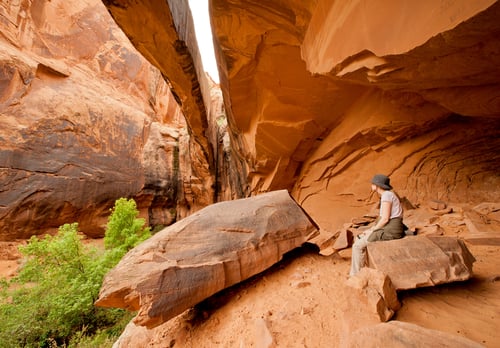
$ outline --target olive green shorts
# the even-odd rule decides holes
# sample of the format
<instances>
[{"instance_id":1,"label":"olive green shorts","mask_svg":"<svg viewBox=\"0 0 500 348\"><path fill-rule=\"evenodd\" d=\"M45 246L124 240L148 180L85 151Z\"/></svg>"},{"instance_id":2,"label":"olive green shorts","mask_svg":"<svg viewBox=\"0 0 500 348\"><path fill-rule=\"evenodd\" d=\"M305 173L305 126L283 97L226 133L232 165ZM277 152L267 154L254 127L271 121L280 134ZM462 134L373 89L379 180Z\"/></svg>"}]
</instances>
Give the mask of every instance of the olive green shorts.
<instances>
[{"instance_id":1,"label":"olive green shorts","mask_svg":"<svg viewBox=\"0 0 500 348\"><path fill-rule=\"evenodd\" d=\"M389 221L383 228L373 231L371 235L369 236L368 241L371 242L383 240L390 240L403 238L405 235L404 231L405 227L403 221L401 217L397 218L393 218L389 220Z\"/></svg>"}]
</instances>

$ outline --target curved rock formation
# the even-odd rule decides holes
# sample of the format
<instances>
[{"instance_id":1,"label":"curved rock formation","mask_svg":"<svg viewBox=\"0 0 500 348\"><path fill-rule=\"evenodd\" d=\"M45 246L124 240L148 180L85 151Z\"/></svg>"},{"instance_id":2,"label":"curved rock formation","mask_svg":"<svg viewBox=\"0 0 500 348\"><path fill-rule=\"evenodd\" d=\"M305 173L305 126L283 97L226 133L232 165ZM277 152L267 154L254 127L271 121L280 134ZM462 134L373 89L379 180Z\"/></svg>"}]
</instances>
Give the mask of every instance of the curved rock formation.
<instances>
[{"instance_id":1,"label":"curved rock formation","mask_svg":"<svg viewBox=\"0 0 500 348\"><path fill-rule=\"evenodd\" d=\"M344 206L357 211L365 205L357 200L367 195L369 178L376 172L390 174L397 189L416 204L431 199L478 202L494 200L498 195L499 98L498 19L500 5L492 0L448 2L444 1L411 3L392 1L372 2L363 0L348 2L326 0L273 2L212 0L210 6L215 47L231 142L233 177L238 176L240 196L284 188L292 190L294 195L325 229L336 229L344 218L332 218L330 212ZM160 60L165 59L149 41L142 43L147 34L134 25L134 15L140 5L122 1L105 2L115 18L144 54L154 61L169 79L174 80L181 72ZM185 21L186 1L168 2L160 4L180 33L168 38L162 37L167 49L180 37L186 38L193 29L178 27ZM151 9L140 7L148 27L168 32ZM189 87L183 94L196 105L199 94L189 95L193 88ZM198 60L198 50L186 44L195 64ZM150 6L157 10L160 2L151 2ZM326 201L331 208L327 211L323 207Z\"/></svg>"},{"instance_id":2,"label":"curved rock formation","mask_svg":"<svg viewBox=\"0 0 500 348\"><path fill-rule=\"evenodd\" d=\"M209 0L224 107L215 106L217 116L211 114L209 82L205 79L196 45L187 0L148 1L106 0L102 1L139 51L161 72L153 70L127 46L116 45L114 39L120 35L93 2L11 1L0 5L1 36L0 105L2 109L0 176L7 189L0 191L0 238L5 239L24 237L77 219L89 234L100 235L104 217L113 200L120 196L135 196L155 224L168 223L218 199L231 199L286 188L324 231L335 231L348 220L371 210L375 203L369 192L369 180L376 172L390 175L392 184L410 206L431 200L476 203L497 201L500 189L500 21L500 2L492 0L425 1L313 0L307 1ZM170 102L163 76L186 117L189 131L165 126L166 121L181 115L179 110ZM211 128L216 119L229 133L225 134ZM474 233L479 240L487 238L482 230ZM471 216L466 224L476 226Z\"/></svg>"},{"instance_id":3,"label":"curved rock formation","mask_svg":"<svg viewBox=\"0 0 500 348\"><path fill-rule=\"evenodd\" d=\"M245 144L244 155L248 160L251 192L293 187L293 194L323 228L337 229L346 216L335 217L331 212L341 209L359 210L369 192L369 180L375 172L390 174L396 189L415 203L433 199L476 202L493 201L498 197L499 177L499 90L500 75L498 53L500 49L498 16L500 5L494 1L424 2L417 3L354 1L291 1L269 4L253 1L212 0L211 7L221 82L233 135Z\"/></svg>"}]
</instances>

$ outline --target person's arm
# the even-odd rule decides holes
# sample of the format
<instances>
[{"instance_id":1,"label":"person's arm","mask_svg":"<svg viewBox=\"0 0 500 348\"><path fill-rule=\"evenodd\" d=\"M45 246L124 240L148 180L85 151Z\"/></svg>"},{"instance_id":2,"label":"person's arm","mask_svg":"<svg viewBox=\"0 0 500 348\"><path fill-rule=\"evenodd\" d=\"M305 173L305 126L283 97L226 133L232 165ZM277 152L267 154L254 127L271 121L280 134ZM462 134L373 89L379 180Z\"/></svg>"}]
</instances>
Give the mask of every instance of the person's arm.
<instances>
[{"instance_id":1,"label":"person's arm","mask_svg":"<svg viewBox=\"0 0 500 348\"><path fill-rule=\"evenodd\" d=\"M383 227L388 223L390 219L390 215L392 207L392 202L390 201L382 201L381 206L381 210L380 217L375 226L372 227L365 232L369 234L370 234L374 231Z\"/></svg>"}]
</instances>

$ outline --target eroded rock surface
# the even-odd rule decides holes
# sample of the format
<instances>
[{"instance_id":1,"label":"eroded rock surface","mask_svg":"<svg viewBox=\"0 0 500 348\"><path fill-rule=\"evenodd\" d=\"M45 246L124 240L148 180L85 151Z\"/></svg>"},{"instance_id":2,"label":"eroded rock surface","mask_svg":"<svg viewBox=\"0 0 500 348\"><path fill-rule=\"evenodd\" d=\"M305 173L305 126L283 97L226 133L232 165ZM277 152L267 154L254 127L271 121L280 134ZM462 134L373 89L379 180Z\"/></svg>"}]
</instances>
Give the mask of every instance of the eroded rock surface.
<instances>
[{"instance_id":1,"label":"eroded rock surface","mask_svg":"<svg viewBox=\"0 0 500 348\"><path fill-rule=\"evenodd\" d=\"M359 198L368 195L370 177L377 172L390 174L395 187L417 204L430 199L479 202L494 201L498 194L498 136L500 108L498 101L500 62L499 22L500 4L494 0L412 3L357 1L353 3L326 0L314 1L293 0L270 3L247 1L211 0L210 9L214 41L233 157L231 170L239 196L287 188L324 229L337 229L344 218L330 213L338 209L360 210ZM149 60L155 63L169 80L186 81L175 67L184 64L189 78L197 70L198 52L184 40L191 35L185 1L154 1L144 5L121 1L105 1L114 17ZM202 94L191 83L177 83L177 91L186 107L199 105ZM178 58L172 51L173 42L185 42ZM192 123L197 135L201 114L196 110ZM155 38L166 44L159 47L147 32L155 32ZM135 16L139 9L143 15L140 19ZM328 202L330 210L326 211L324 202ZM184 59L189 51L192 59ZM178 32L172 33L174 25Z\"/></svg>"},{"instance_id":2,"label":"eroded rock surface","mask_svg":"<svg viewBox=\"0 0 500 348\"><path fill-rule=\"evenodd\" d=\"M336 231L343 223L370 210L377 201L369 197L369 180L375 172L390 174L393 186L416 205L432 200L474 203L497 201L499 194L499 151L500 3L492 0L408 2L378 1L376 5L369 1L293 0L276 2L211 0L211 14L230 138L212 137L225 144L208 146L204 87L186 1L103 1L137 47L159 70L174 89L173 97L181 103L196 141L187 146L192 157L194 179L182 180L182 188L189 196L184 202L185 210L210 202L213 164L210 149L225 148L224 156L231 154L234 162L224 168L225 180L215 181L214 186L232 184L235 191L223 196L232 198L276 189L293 188L292 194L323 230ZM10 30L2 33L8 45L0 54L9 57L3 65L0 101L12 109L37 89L50 92L33 97L32 105L2 119L9 131L2 135L2 140L11 137L10 145L29 138L23 151L37 151L50 128L61 134L91 135L70 151L61 139L48 136L52 157L40 150L42 161L33 169L1 173L11 185L18 180L27 193L26 204L14 214L9 226L43 226L42 215L57 226L74 206L65 199L80 191L79 210L93 216L85 220L95 225L110 198L108 189L119 195L140 189L144 174L136 169L143 142L149 154L164 149L158 139L175 142L174 133L156 124L150 129L155 138L131 137L116 144L117 134L140 131L152 102L159 111L158 100L139 97L143 112L128 104L136 95L136 84L125 85L126 94L106 85L85 97L73 97L76 86L89 86L87 78L78 78L87 68L72 69L74 61L62 62L57 58L77 55L76 62L96 55L88 43L102 42L102 34L90 29L89 21L66 22L86 4L52 0L48 2L2 2L0 19ZM111 158L121 158L110 179L116 187L101 180L103 172L78 170L90 166L88 148L95 146L104 154L103 161L108 165ZM109 73L123 62L136 62L134 56L113 45L111 51L105 49L91 66ZM159 179L141 194L146 203L167 197L174 187ZM47 172L46 160L68 151L79 159L57 172ZM134 290L126 289L113 298L118 302L135 307L139 300ZM170 174L168 166L150 159L146 177ZM64 113L57 121L41 119L36 106L43 115L51 113L53 108L43 107L45 99ZM21 159L10 147L4 156L17 167L38 157ZM32 46L38 57L25 58L19 51L14 44ZM112 77L137 77L135 69L120 68ZM73 110L83 98L94 101L94 108ZM44 174L54 182L23 181L25 171L30 179ZM480 213L465 223L483 233L477 221L485 216ZM425 227L440 235L445 228L429 221ZM78 184L89 176L94 182L82 193ZM49 186L63 187L58 194L45 199ZM96 130L112 129L108 137L93 137ZM143 300L149 302L147 288L161 286L153 281L153 286L146 281ZM20 115L42 121L32 127ZM154 303L152 315L160 315L162 303ZM71 28L71 39L63 39L62 28ZM175 147L158 157L175 158ZM34 29L24 21L31 16L39 26ZM171 217L159 205L156 216ZM77 174L68 183L66 172L76 170ZM470 238L483 243L488 237L477 235ZM11 128L19 127L21 136L12 136ZM115 54L121 57L116 62L107 59ZM69 41L80 44L66 50ZM206 342L211 331L197 341ZM37 37L41 27L49 32ZM151 245L151 265L156 256ZM141 320L149 321L145 308ZM118 92L117 100L108 95ZM93 126L83 129L82 122ZM126 110L116 115L115 109ZM62 96L63 102L52 97ZM62 201L64 205L50 205Z\"/></svg>"},{"instance_id":3,"label":"eroded rock surface","mask_svg":"<svg viewBox=\"0 0 500 348\"><path fill-rule=\"evenodd\" d=\"M129 252L112 271L107 274L97 301L98 306L127 308L140 311L134 320L137 325L151 327L157 326L219 291L263 271L280 260L285 253L301 245L317 232L316 226L290 196L286 190L267 193L250 198L214 204L168 227Z\"/></svg>"},{"instance_id":4,"label":"eroded rock surface","mask_svg":"<svg viewBox=\"0 0 500 348\"><path fill-rule=\"evenodd\" d=\"M408 4L384 1L374 4L367 1L287 1L276 4L247 1L241 3L225 0L213 0L211 8L221 80L230 122L241 142L246 145L252 192L295 185L294 195L312 211L320 204L341 194L359 197L364 193L360 186L376 172L390 173L399 187L404 187L415 201L427 198L454 198L466 193L468 199L477 199L477 195L492 195L485 188L497 180L497 156L483 156L498 146L498 62L492 63L490 52L499 52L498 23L499 4L492 1L458 1L451 5L444 1ZM329 220L324 211L315 213L315 220ZM482 168L476 178L473 168ZM344 203L348 196L337 198ZM413 25L420 30L407 30Z\"/></svg>"},{"instance_id":5,"label":"eroded rock surface","mask_svg":"<svg viewBox=\"0 0 500 348\"><path fill-rule=\"evenodd\" d=\"M406 237L401 239L388 241L370 243L367 248L368 266L379 270L388 275L397 290L411 289L469 279L472 275L472 266L475 259L462 240L450 237Z\"/></svg>"},{"instance_id":6,"label":"eroded rock surface","mask_svg":"<svg viewBox=\"0 0 500 348\"><path fill-rule=\"evenodd\" d=\"M78 222L81 230L93 237L102 236L109 212L115 200L121 197L135 197L143 217L153 224L166 225L213 201L212 175L198 143L182 130L185 126L182 113L160 72L140 55L113 21L100 1L27 1L1 2L0 7L0 181L0 240L11 240L54 231L64 223Z\"/></svg>"},{"instance_id":7,"label":"eroded rock surface","mask_svg":"<svg viewBox=\"0 0 500 348\"><path fill-rule=\"evenodd\" d=\"M348 342L344 342L340 347L349 348L367 348L390 347L398 348L417 347L469 348L479 348L484 346L469 339L435 330L427 329L420 326L409 323L397 321L390 321L392 322L378 324L373 326L362 328L352 333Z\"/></svg>"},{"instance_id":8,"label":"eroded rock surface","mask_svg":"<svg viewBox=\"0 0 500 348\"><path fill-rule=\"evenodd\" d=\"M379 270L366 267L360 270L356 276L349 278L346 282L346 287L343 296L342 308L343 312L342 319L342 337L348 335L352 332L361 327L374 325L382 322L386 322L392 318L394 314L401 306L397 296L396 290L388 276Z\"/></svg>"}]
</instances>

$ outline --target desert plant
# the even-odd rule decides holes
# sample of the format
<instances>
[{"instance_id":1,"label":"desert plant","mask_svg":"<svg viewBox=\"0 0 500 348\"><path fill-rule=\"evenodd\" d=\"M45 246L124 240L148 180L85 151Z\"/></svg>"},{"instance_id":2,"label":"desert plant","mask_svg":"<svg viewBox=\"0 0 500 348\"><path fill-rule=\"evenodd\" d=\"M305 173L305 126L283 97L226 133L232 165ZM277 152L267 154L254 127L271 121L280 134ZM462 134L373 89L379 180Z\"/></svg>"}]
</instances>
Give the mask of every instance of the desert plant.
<instances>
[{"instance_id":1,"label":"desert plant","mask_svg":"<svg viewBox=\"0 0 500 348\"><path fill-rule=\"evenodd\" d=\"M143 241L151 236L149 227L144 227L145 223L144 219L138 217L139 213L137 209L136 202L132 199L121 198L116 201L114 206L111 211L111 215L108 221L104 241L106 249L121 249L125 252L129 250L134 246Z\"/></svg>"},{"instance_id":2,"label":"desert plant","mask_svg":"<svg viewBox=\"0 0 500 348\"><path fill-rule=\"evenodd\" d=\"M105 251L84 245L78 232L78 223L66 224L60 227L57 235L40 238L34 236L20 250L26 260L17 277L8 282L4 279L0 284L0 341L4 347L52 347L56 345L67 345L70 341L75 342L83 337L97 333L102 337L107 332L114 332L110 328L121 320L125 314L124 310L99 308L94 306L105 274L117 263L126 252L142 241L150 236L149 228L144 228L144 220L137 218L138 214L134 200L118 199L111 212L105 237Z\"/></svg>"}]
</instances>

